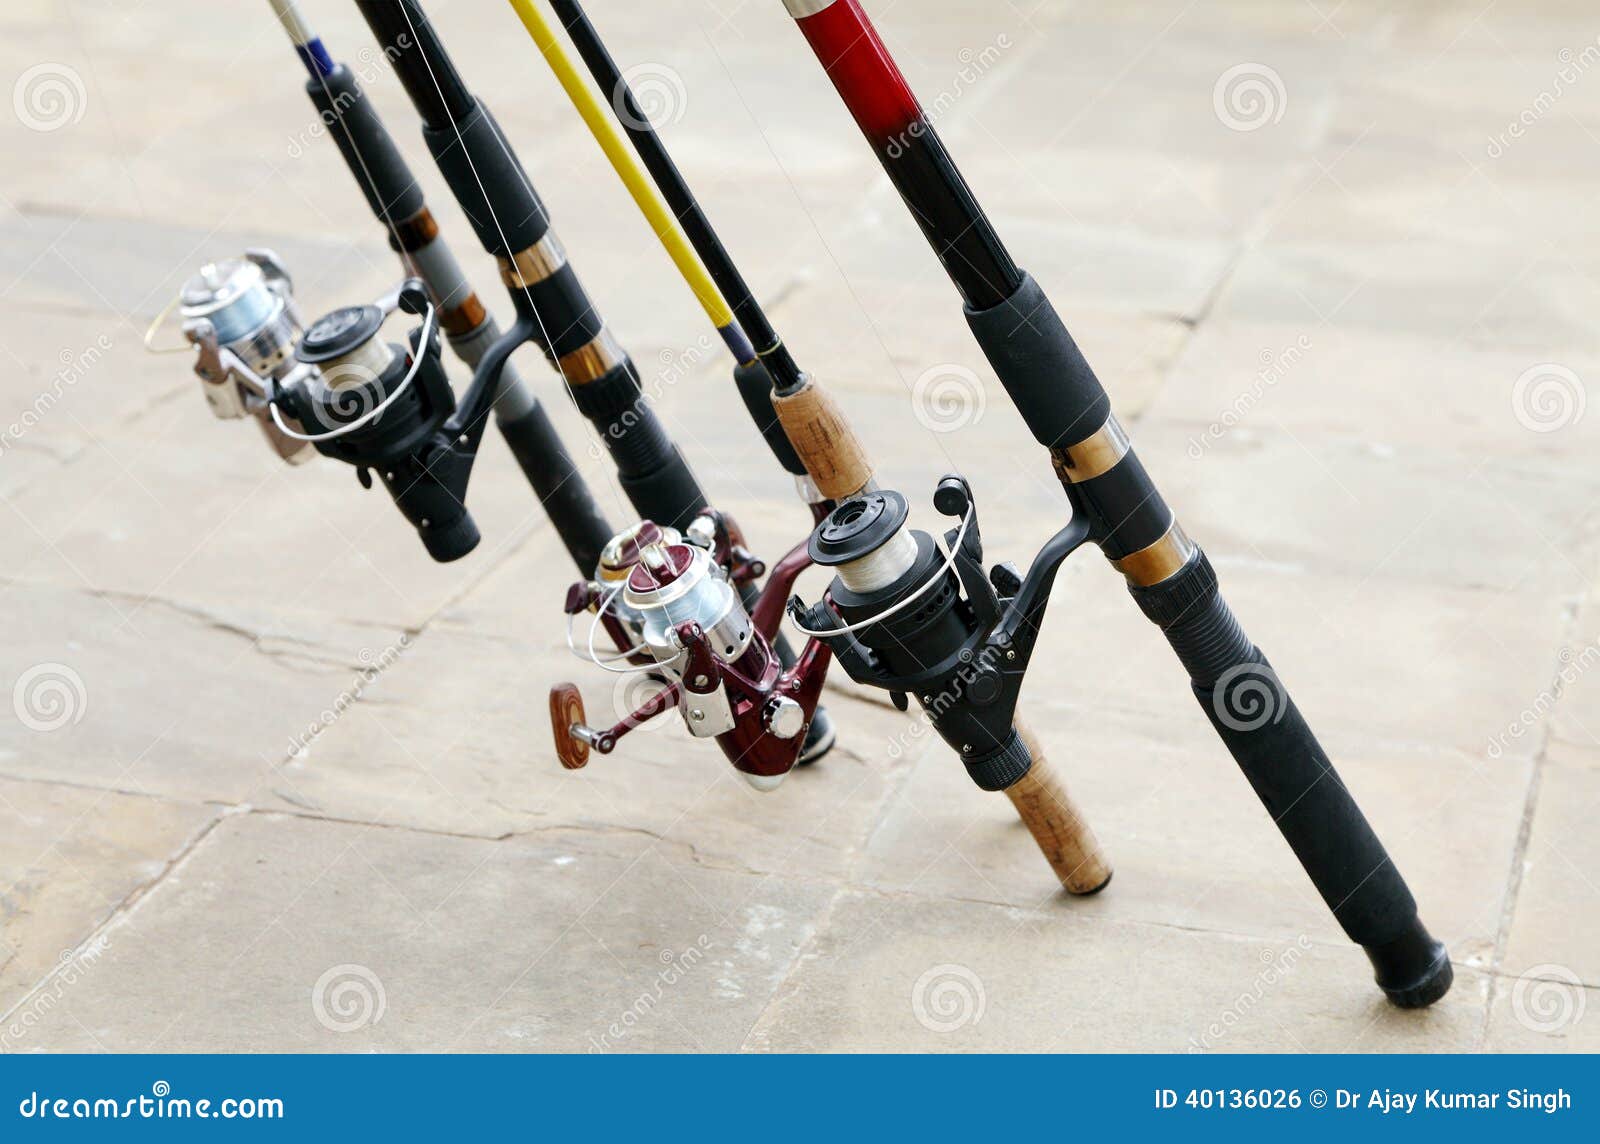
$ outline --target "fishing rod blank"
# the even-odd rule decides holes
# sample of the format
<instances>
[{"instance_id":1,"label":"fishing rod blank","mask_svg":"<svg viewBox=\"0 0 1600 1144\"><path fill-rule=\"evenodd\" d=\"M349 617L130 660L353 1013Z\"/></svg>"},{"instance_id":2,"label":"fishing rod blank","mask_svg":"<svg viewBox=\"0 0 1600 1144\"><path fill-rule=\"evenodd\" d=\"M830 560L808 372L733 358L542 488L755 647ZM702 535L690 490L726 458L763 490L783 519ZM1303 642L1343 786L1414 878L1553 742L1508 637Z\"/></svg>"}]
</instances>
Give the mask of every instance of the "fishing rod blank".
<instances>
[{"instance_id":1,"label":"fishing rod blank","mask_svg":"<svg viewBox=\"0 0 1600 1144\"><path fill-rule=\"evenodd\" d=\"M874 471L838 406L803 372L773 327L646 115L640 109L630 87L580 5L559 2L552 5L601 91L606 92L630 141L649 172L649 181L640 173L590 89L579 78L534 0L510 0L513 7L637 203L653 224L660 217L674 223L670 231L655 227L662 242L683 234L698 259L693 268L708 275L717 297L727 305L750 340L758 361L741 361L733 376L744 404L778 461L797 479L803 499L826 512L826 502L851 495L870 484ZM698 296L698 275L685 275Z\"/></svg>"},{"instance_id":2,"label":"fishing rod blank","mask_svg":"<svg viewBox=\"0 0 1600 1144\"><path fill-rule=\"evenodd\" d=\"M388 230L390 243L408 270L422 281L439 313L439 322L456 355L475 369L501 335L497 322L477 297L442 235L411 170L349 66L335 62L292 0L269 0L307 71L306 91L376 217ZM496 424L574 561L585 574L591 574L612 531L544 409L509 361L502 366L494 396Z\"/></svg>"},{"instance_id":3,"label":"fishing rod blank","mask_svg":"<svg viewBox=\"0 0 1600 1144\"><path fill-rule=\"evenodd\" d=\"M553 0L553 6L601 89L608 92L631 139L722 293L740 300L739 319L754 330L778 381L775 398L781 423L769 427L792 442L822 499L818 511L832 510L834 499L851 506L905 501L894 492L877 492L870 463L840 410L814 380L800 370L774 330L632 92L597 32L576 0ZM963 657L973 625L959 621L938 625L933 639L920 638L930 613L953 610L954 594L929 594L978 540L973 517L963 521L949 561L907 595L865 611L872 617L858 624L889 632L893 616L911 625L905 637L894 636L895 653L916 649L908 665L940 714L934 725L957 750L969 755L973 749L955 711L975 707L972 667ZM1112 873L1093 834L1035 740L1015 722L1014 704L1006 706L1006 732L1015 739L1014 756L1028 759L985 789L1005 790L1066 889L1078 894L1095 893L1108 883ZM597 118L609 132L609 121L595 113L593 96L572 73L560 45L531 0L510 0L546 58L594 131ZM755 631L770 638L796 575L814 561L834 563L808 541L778 563L753 611ZM618 735L636 724L637 713L608 734L583 726L581 701L571 684L558 687L551 697L558 752L574 739L609 751ZM843 574L876 584L892 580L899 571L884 572L896 553L919 552L918 534L906 529L903 513L878 537L875 553L867 553ZM772 679L776 691L818 689L829 662L829 643L810 632L800 663L814 665L813 675L797 671ZM761 687L738 686L753 673L730 672L733 693L746 701L745 718L734 720L723 744L731 755L750 749L736 733L742 725L770 715ZM649 604L660 572L649 568L638 585L630 577L624 597L629 605ZM754 415L759 405L771 423L771 408L765 386L758 394L740 388ZM627 180L638 169L602 141L614 166ZM688 727L696 734L695 708L690 705ZM748 756L735 759L741 770L750 766ZM692 700L691 690L680 683L681 694Z\"/></svg>"},{"instance_id":4,"label":"fishing rod blank","mask_svg":"<svg viewBox=\"0 0 1600 1144\"><path fill-rule=\"evenodd\" d=\"M643 520L684 531L709 507L709 501L642 391L636 367L590 301L552 228L550 218L513 149L486 106L470 92L416 0L356 0L423 122L424 141L486 251L496 258L518 314L518 322L496 349L535 340L563 377L579 411L590 420L613 459L623 491ZM826 712L819 709L806 728L805 760L819 758L831 745L835 734ZM794 651L780 638L774 648L785 667L795 664ZM755 605L754 585L739 585L746 607Z\"/></svg>"},{"instance_id":5,"label":"fishing rod blank","mask_svg":"<svg viewBox=\"0 0 1600 1144\"><path fill-rule=\"evenodd\" d=\"M1199 547L1186 536L1133 452L1101 385L1038 284L1018 267L984 214L857 0L783 0L965 301L968 325L1034 436L1046 448L1073 509L1073 522L1058 540L1077 524L1123 574L1140 609L1162 629L1187 671L1203 709L1347 935L1365 948L1385 995L1402 1008L1426 1007L1448 992L1453 974L1447 951L1424 927L1409 889L1267 660L1247 637L1218 591L1216 572Z\"/></svg>"},{"instance_id":6,"label":"fishing rod blank","mask_svg":"<svg viewBox=\"0 0 1600 1144\"><path fill-rule=\"evenodd\" d=\"M495 256L529 339L537 341L564 378L580 411L593 423L617 467L623 490L642 517L683 529L707 503L695 479L652 408L643 399L637 370L586 294L523 167L486 106L470 93L420 6L412 0L356 0L421 117L425 143L487 252Z\"/></svg>"},{"instance_id":7,"label":"fishing rod blank","mask_svg":"<svg viewBox=\"0 0 1600 1144\"><path fill-rule=\"evenodd\" d=\"M583 57L600 85L630 102L621 110L635 148L649 157L649 176L640 170L600 101L578 73L534 0L510 0L513 7L573 105L735 358L734 380L749 413L778 462L797 479L802 497L812 504L822 500L772 409L774 378L783 378L792 389L802 380L797 366L773 331L672 162L641 115L626 84L607 83L605 68L615 68L591 27L589 40L580 42ZM575 15L562 18L587 26L580 8ZM745 327L756 332L760 348L752 346ZM730 308L729 299L737 300L737 308ZM856 487L871 477L866 473Z\"/></svg>"}]
</instances>

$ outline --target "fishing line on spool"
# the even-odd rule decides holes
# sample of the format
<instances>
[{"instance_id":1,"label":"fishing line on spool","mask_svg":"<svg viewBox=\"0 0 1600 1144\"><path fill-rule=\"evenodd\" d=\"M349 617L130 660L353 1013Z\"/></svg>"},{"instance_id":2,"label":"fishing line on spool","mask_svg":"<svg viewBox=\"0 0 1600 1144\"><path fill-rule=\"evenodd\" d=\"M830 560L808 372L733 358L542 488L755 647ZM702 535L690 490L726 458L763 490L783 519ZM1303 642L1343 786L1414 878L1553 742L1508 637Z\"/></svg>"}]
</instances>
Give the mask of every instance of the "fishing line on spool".
<instances>
[{"instance_id":1,"label":"fishing line on spool","mask_svg":"<svg viewBox=\"0 0 1600 1144\"><path fill-rule=\"evenodd\" d=\"M969 526L975 517L976 503L969 503L968 510L960 525L954 542L945 554L945 559L937 573L929 577L925 583L909 596L883 611L856 623L824 630L812 630L795 621L792 615L788 618L796 630L809 637L828 637L855 632L879 623L897 614L929 592L935 585L941 583L946 575L954 570L956 554L960 549ZM857 567L884 552L892 541L859 560L851 563ZM877 569L868 567L869 576ZM843 578L843 566L839 570Z\"/></svg>"},{"instance_id":2,"label":"fishing line on spool","mask_svg":"<svg viewBox=\"0 0 1600 1144\"><path fill-rule=\"evenodd\" d=\"M323 434L303 434L289 428L281 417L276 400L269 401L269 409L273 420L279 430L292 439L313 443L342 437L374 421L389 407L405 394L420 371L426 354L426 348L433 333L436 310L430 301L424 320L421 334L411 367L394 392L372 410L354 421Z\"/></svg>"}]
</instances>

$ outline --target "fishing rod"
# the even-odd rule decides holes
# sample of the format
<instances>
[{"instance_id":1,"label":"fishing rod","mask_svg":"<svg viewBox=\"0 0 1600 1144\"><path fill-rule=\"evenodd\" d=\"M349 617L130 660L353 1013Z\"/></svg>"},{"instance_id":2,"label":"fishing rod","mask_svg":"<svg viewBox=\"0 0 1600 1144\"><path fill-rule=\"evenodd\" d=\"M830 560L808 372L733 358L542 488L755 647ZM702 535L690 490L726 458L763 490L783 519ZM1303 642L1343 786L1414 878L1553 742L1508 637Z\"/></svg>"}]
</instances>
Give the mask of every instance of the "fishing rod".
<instances>
[{"instance_id":1,"label":"fishing rod","mask_svg":"<svg viewBox=\"0 0 1600 1144\"><path fill-rule=\"evenodd\" d=\"M307 73L305 91L406 270L421 280L438 311L439 323L456 356L475 369L502 334L498 324L472 289L425 201L422 189L351 68L334 60L293 0L268 0ZM580 570L592 571L612 531L540 402L511 362L502 366L493 402L496 425Z\"/></svg>"},{"instance_id":2,"label":"fishing rod","mask_svg":"<svg viewBox=\"0 0 1600 1144\"><path fill-rule=\"evenodd\" d=\"M904 532L905 500L896 493L877 491L873 467L841 410L811 376L802 371L770 322L636 98L598 32L577 0L552 0L552 7L601 91L610 92L612 105L661 196L654 195L589 88L578 76L554 32L532 0L511 0L511 4L647 218L678 219L722 296L734 300L738 320L751 334L772 379L777 423L766 394L740 389L753 415L763 413L772 430L790 440L821 499L816 506L819 519L838 503L895 504L901 509L886 547L916 546L911 534ZM1016 735L1022 764L980 786L1006 791L1064 885L1071 893L1095 893L1109 882L1111 871L1094 836L1036 741L1022 727ZM735 701L718 739L729 753L752 751L749 724L772 715L769 695L819 688L831 658L828 645L813 634L800 658L816 675L764 675L733 656L738 647L728 645L684 674L702 676L709 682L696 693L679 679L681 707L693 734L704 696L720 673ZM656 601L694 573L689 553L666 547L641 553L641 568L631 573L621 597L627 610L663 611ZM558 751L569 765L582 765L587 753L570 748L573 741L610 751L621 731L598 732L583 723L581 699L572 684L562 684L552 694L552 715ZM807 541L788 554L774 570L753 611L757 636L772 637L798 575L820 555ZM942 715L934 725L943 732L955 725L941 720L946 707L968 705L958 689L972 680L954 673L924 705ZM650 645L659 660L676 652L675 643ZM946 734L953 748L971 750L964 740ZM681 628L686 619L680 611L668 621ZM620 726L630 728L641 717L638 711ZM665 708L644 711L647 719ZM668 231L656 226L665 243Z\"/></svg>"},{"instance_id":3,"label":"fishing rod","mask_svg":"<svg viewBox=\"0 0 1600 1144\"><path fill-rule=\"evenodd\" d=\"M1081 543L1095 543L1122 574L1141 611L1161 628L1186 670L1203 709L1348 937L1364 948L1388 999L1401 1008L1425 1008L1446 994L1454 977L1447 951L1421 924L1413 895L1268 661L1246 635L1219 593L1216 572L1199 547L1186 535L1133 451L1104 390L1040 287L1014 260L984 213L857 0L783 0L788 9L959 292L970 329L1035 438L1046 448L1072 508L1072 522L1045 546L1033 566L1053 568ZM850 526L842 517L859 510L847 503L813 535L814 546L840 566L827 602L799 611L812 625L838 629L859 611L927 580L912 568L900 586L885 590L857 581L865 559L881 558L874 524L841 539L827 534ZM1043 602L1027 596L1044 588L1032 571L996 619L975 560L961 563L960 580L984 616L972 636L974 655L993 648L1005 656ZM891 686L896 650L881 646L871 626L856 638L849 633L829 639L848 672ZM1012 703L1027 657L1000 660L999 702ZM970 500L946 488L946 512L970 511ZM1001 568L990 575L1015 583Z\"/></svg>"},{"instance_id":4,"label":"fishing rod","mask_svg":"<svg viewBox=\"0 0 1600 1144\"><path fill-rule=\"evenodd\" d=\"M528 341L536 342L561 375L578 410L590 421L613 460L623 492L643 520L687 534L710 509L709 501L645 395L634 363L600 316L583 287L520 160L487 107L471 93L417 0L357 0L357 4L420 116L425 144L484 247L498 262L518 319L494 349L506 353ZM801 760L811 762L831 748L835 733L826 711L818 706L797 733ZM755 607L757 593L751 576L733 585L744 610ZM782 667L795 666L795 653L780 636L771 647ZM744 549L735 528L728 551ZM727 577L731 568L713 562L714 573ZM494 353L478 367L477 387Z\"/></svg>"},{"instance_id":5,"label":"fishing rod","mask_svg":"<svg viewBox=\"0 0 1600 1144\"><path fill-rule=\"evenodd\" d=\"M291 278L276 255L264 250L205 266L179 292L184 335L198 350L195 368L214 414L227 418L254 414L281 457L298 464L319 452L355 466L361 485L371 488L374 471L437 561L455 560L473 550L481 537L463 501L483 429L479 418L458 418L454 394L434 351L441 327L463 361L478 363L499 337L497 326L465 280L401 155L348 67L335 63L292 0L272 0L274 10L309 74L306 90L408 274L408 282L371 305L342 308L307 327L295 303ZM544 411L513 369L501 372L493 398L498 426L580 568L592 570L611 532ZM385 319L399 308L424 318L407 349L378 337ZM147 347L171 310L168 306L146 334ZM482 402L474 396L462 408L469 413Z\"/></svg>"},{"instance_id":6,"label":"fishing rod","mask_svg":"<svg viewBox=\"0 0 1600 1144\"><path fill-rule=\"evenodd\" d=\"M802 378L798 366L774 331L673 163L638 110L630 87L596 79L627 102L624 112L645 130L631 129L630 140L645 159L650 173L642 172L594 92L584 81L537 6L529 0L512 0L512 5L561 86L705 312L736 357L734 380L749 413L778 462L795 477L800 495L808 505L820 506L830 499L819 492L776 417L771 400L776 384L793 390ZM614 67L603 45L594 37L596 57L579 45L589 67ZM860 488L871 477L853 471L842 478ZM739 331L737 344L728 334L730 329Z\"/></svg>"}]
</instances>

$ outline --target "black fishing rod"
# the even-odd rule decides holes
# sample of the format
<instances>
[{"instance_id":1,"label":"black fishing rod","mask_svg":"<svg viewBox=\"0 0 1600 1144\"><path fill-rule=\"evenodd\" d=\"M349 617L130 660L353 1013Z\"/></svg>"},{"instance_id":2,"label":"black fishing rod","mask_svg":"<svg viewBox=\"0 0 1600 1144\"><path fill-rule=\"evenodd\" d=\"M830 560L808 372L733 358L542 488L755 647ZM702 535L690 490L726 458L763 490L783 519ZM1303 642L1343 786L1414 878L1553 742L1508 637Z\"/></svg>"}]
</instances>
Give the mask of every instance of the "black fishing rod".
<instances>
[{"instance_id":1,"label":"black fishing rod","mask_svg":"<svg viewBox=\"0 0 1600 1144\"><path fill-rule=\"evenodd\" d=\"M591 421L614 462L623 491L643 520L682 532L690 528L710 503L644 394L633 362L604 322L580 282L518 157L486 106L471 93L417 0L357 0L357 4L422 120L424 142L487 252L496 257L517 313L517 322L496 347L507 356L517 345L534 340L561 374L580 412ZM804 759L813 761L830 747L835 734L826 712L820 708L806 727ZM784 666L795 664L794 651L780 638L775 648ZM754 606L756 587L749 580L738 586L747 606ZM478 383L494 354L479 367Z\"/></svg>"},{"instance_id":2,"label":"black fishing rod","mask_svg":"<svg viewBox=\"0 0 1600 1144\"><path fill-rule=\"evenodd\" d=\"M421 188L350 67L334 61L293 0L268 0L308 73L305 89L373 213L387 230L389 242L408 273L420 279L438 313L438 324L458 357L475 368L500 338L499 326L470 286L425 201ZM509 361L501 368L492 403L497 426L574 561L586 574L591 573L612 531L541 404ZM423 469L437 476L449 472L443 491L458 500L464 497L473 457L463 457L459 440ZM469 536L448 544L435 526L436 510L428 516L435 546L443 545L441 555L454 555ZM365 452L345 442L343 458L360 465ZM385 458L373 456L371 466L402 478L403 470L380 464ZM416 495L410 485L401 492Z\"/></svg>"},{"instance_id":3,"label":"black fishing rod","mask_svg":"<svg viewBox=\"0 0 1600 1144\"><path fill-rule=\"evenodd\" d=\"M1036 281L1019 268L977 202L857 0L783 0L965 302L966 322L1034 436L1047 449L1073 510L1072 523L1047 545L1033 566L1051 576L1065 555L1084 542L1096 543L1124 577L1141 610L1161 628L1190 675L1193 689L1208 717L1348 936L1364 947L1389 1000L1406 1009L1428 1006L1446 993L1454 977L1447 952L1425 929L1407 885L1263 654L1246 636L1218 591L1216 572L1198 546L1187 537L1134 453L1104 390ZM994 709L1014 702L1049 584L1032 570L1024 583L1002 566L990 573L1001 607L973 552L958 547L957 575L975 610L975 626L947 613L950 636L941 644L931 626L912 633L869 621L861 634L834 637L835 652L853 675L914 692L919 673L953 642L976 656L994 652L998 671L981 684L989 701L965 713L975 738L1006 723ZM856 501L842 507L813 535L814 556L842 567L828 605L802 612L814 625L832 626L904 601L936 584L935 597L955 588L941 566L919 557L907 560L905 574L886 587L861 577L863 560L879 559L893 505L877 511ZM975 527L970 492L945 482L942 509Z\"/></svg>"},{"instance_id":4,"label":"black fishing rod","mask_svg":"<svg viewBox=\"0 0 1600 1144\"><path fill-rule=\"evenodd\" d=\"M819 519L839 502L905 503L896 493L876 491L874 470L842 411L813 377L801 370L773 327L649 119L642 113L630 86L579 2L554 0L552 6L602 93L606 93L630 140L721 295L738 301L733 308L776 382L770 393L765 375L758 389L736 376L748 409L800 459ZM812 634L801 656L802 667L780 674L755 670L732 655L739 646L712 646L693 671L710 681L725 675L733 716L716 736L740 770L778 777L791 763L780 744L758 732L784 711L770 696L814 696L830 663L829 646ZM1017 742L1025 743L1030 765L1010 771L986 789L1005 791L1068 892L1090 895L1107 886L1112 872L1093 833L1036 741L1018 726ZM650 217L663 212L634 163L615 140L612 128L533 0L509 1L641 209ZM620 735L661 710L646 708L606 731L587 727L577 688L565 683L554 690L551 707L558 753L569 766L581 765L587 754L573 743L610 750ZM688 549L669 559L669 547L653 554L655 564L630 578L621 594L624 612L658 613L660 597L683 598L679 586L708 560L688 560ZM810 543L802 543L777 564L751 614L756 634L771 638L798 574L814 562ZM681 677L678 683L690 733L703 734L694 719L698 697ZM886 550L901 551L915 543L905 530L883 542ZM952 732L945 736L959 751L964 744Z\"/></svg>"},{"instance_id":5,"label":"black fishing rod","mask_svg":"<svg viewBox=\"0 0 1600 1144\"><path fill-rule=\"evenodd\" d=\"M623 130L709 274L751 342L762 369L736 370L735 379L746 407L782 463L798 476L808 476L821 496L812 498L815 503L837 501L862 490L872 481L872 469L841 412L802 369L773 326L636 97L582 5L571 0L552 0L551 6L602 93L608 96ZM542 20L532 0L512 0L512 5L538 40ZM562 57L559 45L546 38L539 44L559 76Z\"/></svg>"}]
</instances>

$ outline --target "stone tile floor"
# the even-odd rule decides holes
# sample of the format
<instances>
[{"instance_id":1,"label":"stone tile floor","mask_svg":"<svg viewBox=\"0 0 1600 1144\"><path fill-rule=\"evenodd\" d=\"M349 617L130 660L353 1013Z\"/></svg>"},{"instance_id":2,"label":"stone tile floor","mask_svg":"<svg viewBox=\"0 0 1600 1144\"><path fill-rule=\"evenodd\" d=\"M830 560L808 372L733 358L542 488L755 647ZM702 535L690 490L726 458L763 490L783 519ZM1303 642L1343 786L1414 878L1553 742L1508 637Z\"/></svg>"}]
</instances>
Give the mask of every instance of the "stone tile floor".
<instances>
[{"instance_id":1,"label":"stone tile floor","mask_svg":"<svg viewBox=\"0 0 1600 1144\"><path fill-rule=\"evenodd\" d=\"M460 565L432 566L401 521L332 462L283 469L247 428L210 419L181 358L143 354L141 330L199 261L269 244L290 260L312 311L376 295L396 273L381 236L313 118L268 7L24 0L0 14L12 114L0 114L0 522L0 678L12 701L0 723L0 1048L22 1050L1600 1050L1600 670L1600 418L1583 407L1600 369L1600 32L1585 1L880 2L870 5L1002 232L1066 314L1183 519L1214 556L1236 609L1294 689L1457 960L1456 990L1426 1015L1387 1009L1185 691L1182 673L1097 557L1067 566L1025 704L1119 866L1106 895L1068 901L1002 798L982 795L915 723L842 682L829 695L842 743L826 762L761 797L671 725L572 775L553 760L543 695L553 681L578 679L601 714L629 696L567 656L557 619L567 563L504 452L489 442L471 494L485 543ZM955 299L776 1L673 0L596 11L618 54L658 85L677 155L803 360L839 392L890 483L918 495L957 467L978 487L991 552L1023 561L1063 517L1060 491L963 329ZM806 518L729 398L697 312L503 7L438 0L429 6L463 68L518 144L588 285L647 372L699 358L659 406L702 478L770 554L798 538ZM335 54L353 61L421 171L411 115L349 4L307 2ZM619 523L622 500L548 372L527 364ZM425 189L487 298L494 277L431 169Z\"/></svg>"}]
</instances>

